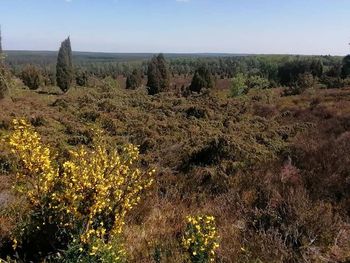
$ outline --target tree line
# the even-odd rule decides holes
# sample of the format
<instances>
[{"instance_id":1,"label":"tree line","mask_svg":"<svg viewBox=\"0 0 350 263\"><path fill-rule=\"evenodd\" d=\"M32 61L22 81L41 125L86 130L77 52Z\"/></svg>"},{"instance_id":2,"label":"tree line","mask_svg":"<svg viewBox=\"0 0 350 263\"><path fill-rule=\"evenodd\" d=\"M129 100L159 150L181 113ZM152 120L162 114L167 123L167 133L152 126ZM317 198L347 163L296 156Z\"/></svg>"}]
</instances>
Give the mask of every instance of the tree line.
<instances>
[{"instance_id":1,"label":"tree line","mask_svg":"<svg viewBox=\"0 0 350 263\"><path fill-rule=\"evenodd\" d=\"M292 95L300 93L308 87L312 86L316 83L322 87L329 88L339 88L348 84L350 73L350 54L344 58L329 56L296 56L278 55L207 57L173 57L167 60L163 54L156 55L148 61L114 62L103 62L90 63L86 61L82 63L82 59L74 66L70 39L69 37L62 42L57 55L56 65L49 64L42 66L32 63L28 63L22 67L14 61L7 62L13 74L21 78L26 86L32 89L36 89L43 85L57 85L65 93L72 85L85 86L91 76L102 78L109 76L116 78L119 74L126 77L126 89L135 89L142 86L142 80L147 77L147 89L150 96L165 91L170 91L170 79L179 75L185 78L192 78L191 84L184 89L191 92L200 92L204 89L212 89L215 85L215 79L232 79L232 95L237 96L245 93L252 88L265 88L281 86L289 87L288 93ZM0 52L2 55L1 34L0 34Z\"/></svg>"}]
</instances>

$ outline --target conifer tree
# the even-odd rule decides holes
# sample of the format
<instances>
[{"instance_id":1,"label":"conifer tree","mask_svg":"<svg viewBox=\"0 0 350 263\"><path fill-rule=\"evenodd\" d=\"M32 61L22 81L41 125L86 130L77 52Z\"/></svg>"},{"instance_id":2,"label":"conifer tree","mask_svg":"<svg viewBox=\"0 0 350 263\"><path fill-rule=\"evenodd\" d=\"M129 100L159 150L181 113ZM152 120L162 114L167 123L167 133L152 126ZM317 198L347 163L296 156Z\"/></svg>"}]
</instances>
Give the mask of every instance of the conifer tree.
<instances>
[{"instance_id":1,"label":"conifer tree","mask_svg":"<svg viewBox=\"0 0 350 263\"><path fill-rule=\"evenodd\" d=\"M57 60L56 73L57 84L61 89L62 91L66 92L70 87L72 83L74 75L73 73L72 54L70 38L69 37L61 43L61 47L60 47Z\"/></svg>"},{"instance_id":2,"label":"conifer tree","mask_svg":"<svg viewBox=\"0 0 350 263\"><path fill-rule=\"evenodd\" d=\"M5 58L3 53L2 46L1 27L0 28L0 100L4 98L8 95L9 91L10 75L10 73L3 62Z\"/></svg>"},{"instance_id":3,"label":"conifer tree","mask_svg":"<svg viewBox=\"0 0 350 263\"><path fill-rule=\"evenodd\" d=\"M1 25L0 28L0 64L2 64L5 58L4 53L3 55L2 42L2 36Z\"/></svg>"},{"instance_id":4,"label":"conifer tree","mask_svg":"<svg viewBox=\"0 0 350 263\"><path fill-rule=\"evenodd\" d=\"M140 70L136 69L132 72L133 73L129 75L126 80L126 89L135 89L139 88L142 84L142 76Z\"/></svg>"},{"instance_id":5,"label":"conifer tree","mask_svg":"<svg viewBox=\"0 0 350 263\"><path fill-rule=\"evenodd\" d=\"M350 76L350 55L346 55L348 56L344 57L342 64L342 68L341 73L342 78L346 78Z\"/></svg>"},{"instance_id":6,"label":"conifer tree","mask_svg":"<svg viewBox=\"0 0 350 263\"><path fill-rule=\"evenodd\" d=\"M214 85L214 83L212 75L208 68L203 65L196 70L196 71L192 80L192 82L190 86L190 90L196 92L201 92L202 89L212 89Z\"/></svg>"},{"instance_id":7,"label":"conifer tree","mask_svg":"<svg viewBox=\"0 0 350 263\"><path fill-rule=\"evenodd\" d=\"M1 57L3 52L2 47L2 38L1 29L1 25L0 27L0 55Z\"/></svg>"},{"instance_id":8,"label":"conifer tree","mask_svg":"<svg viewBox=\"0 0 350 263\"><path fill-rule=\"evenodd\" d=\"M150 62L148 66L148 83L147 81L148 93L151 95L153 95L163 91L165 91L169 88L170 82L170 76L168 66L162 53L157 56L154 56Z\"/></svg>"}]
</instances>

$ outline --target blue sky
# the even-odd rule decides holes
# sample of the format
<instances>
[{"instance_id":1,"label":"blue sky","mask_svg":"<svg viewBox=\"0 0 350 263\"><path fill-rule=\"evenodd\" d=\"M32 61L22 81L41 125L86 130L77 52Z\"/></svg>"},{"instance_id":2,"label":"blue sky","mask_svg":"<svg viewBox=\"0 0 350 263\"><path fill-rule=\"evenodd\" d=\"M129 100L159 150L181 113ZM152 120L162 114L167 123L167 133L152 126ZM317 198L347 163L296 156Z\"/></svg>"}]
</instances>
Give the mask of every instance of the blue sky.
<instances>
[{"instance_id":1,"label":"blue sky","mask_svg":"<svg viewBox=\"0 0 350 263\"><path fill-rule=\"evenodd\" d=\"M57 50L61 40L70 34L74 50L85 51L126 52L196 52L265 53L322 54L336 54L343 55L350 52L350 0L181 0L40 0L0 0L0 23L2 27L3 43L4 49L39 50Z\"/></svg>"}]
</instances>

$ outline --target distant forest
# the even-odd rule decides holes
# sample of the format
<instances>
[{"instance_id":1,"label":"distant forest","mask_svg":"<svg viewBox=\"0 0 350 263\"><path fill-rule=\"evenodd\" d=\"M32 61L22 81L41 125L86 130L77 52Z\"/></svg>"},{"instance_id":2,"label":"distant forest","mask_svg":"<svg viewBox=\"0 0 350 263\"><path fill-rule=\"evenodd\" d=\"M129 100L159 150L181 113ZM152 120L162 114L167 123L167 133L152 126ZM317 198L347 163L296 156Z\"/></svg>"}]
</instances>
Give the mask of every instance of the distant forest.
<instances>
[{"instance_id":1,"label":"distant forest","mask_svg":"<svg viewBox=\"0 0 350 263\"><path fill-rule=\"evenodd\" d=\"M187 54L181 54L169 53L163 55L168 59L170 70L173 74L193 74L200 64L206 64L213 74L221 76L224 78L233 78L237 73L252 74L259 74L263 77L273 77L273 75L277 75L279 66L288 62L303 60L313 60L320 61L326 71L335 67L341 67L342 57L332 56L312 56L290 55L261 55L213 53ZM100 77L115 75L128 75L136 68L142 68L144 73L146 73L148 62L154 54L150 53L117 53L83 52L73 52L73 59L76 69L86 71ZM57 56L57 52L51 51L6 51L7 61L15 73L19 73L26 64L33 64L45 69L54 71L56 64Z\"/></svg>"}]
</instances>

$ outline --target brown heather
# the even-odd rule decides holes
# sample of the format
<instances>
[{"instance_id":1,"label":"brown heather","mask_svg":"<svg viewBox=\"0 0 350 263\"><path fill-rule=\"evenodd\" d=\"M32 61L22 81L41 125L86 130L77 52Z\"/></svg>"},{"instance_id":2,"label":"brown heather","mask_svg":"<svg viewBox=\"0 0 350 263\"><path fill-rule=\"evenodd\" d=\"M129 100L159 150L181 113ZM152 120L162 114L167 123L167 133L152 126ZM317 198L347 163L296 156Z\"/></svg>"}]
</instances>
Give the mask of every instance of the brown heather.
<instances>
[{"instance_id":1,"label":"brown heather","mask_svg":"<svg viewBox=\"0 0 350 263\"><path fill-rule=\"evenodd\" d=\"M15 117L24 117L30 122L58 157L57 164L63 164L67 159L71 150L82 145L92 147L93 135L90 127L105 129L105 140L113 147L128 143L139 145L142 168L155 167L157 171L154 184L147 192L145 199L127 216L123 239L129 262L184 262L186 257L181 241L185 229L187 216L210 215L215 216L220 246L217 251L216 262L348 262L350 258L349 192L350 142L350 88L306 91L300 95L284 97L281 89L251 90L245 97L231 99L229 89L218 86L209 93L185 97L169 92L148 96L146 89L130 90L121 89L117 83L110 79L101 80L95 79L90 87L69 89L67 93L59 95L51 95L24 89L18 81L11 92L13 101L0 102L0 133L6 136L11 130L11 120ZM17 158L1 145L0 158L0 241L0 258L11 254L13 222L20 222L27 209L26 202L11 191L11 183L16 173L20 168Z\"/></svg>"}]
</instances>

